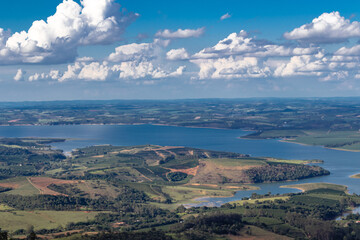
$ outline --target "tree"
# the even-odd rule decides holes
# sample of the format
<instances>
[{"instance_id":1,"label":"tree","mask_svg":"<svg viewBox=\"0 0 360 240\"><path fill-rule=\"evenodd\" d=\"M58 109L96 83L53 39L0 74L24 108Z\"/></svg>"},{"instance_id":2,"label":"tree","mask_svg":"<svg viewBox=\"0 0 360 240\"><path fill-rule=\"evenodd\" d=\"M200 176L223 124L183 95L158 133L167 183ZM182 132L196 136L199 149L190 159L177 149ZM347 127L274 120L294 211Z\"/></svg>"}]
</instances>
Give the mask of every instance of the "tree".
<instances>
[{"instance_id":1,"label":"tree","mask_svg":"<svg viewBox=\"0 0 360 240\"><path fill-rule=\"evenodd\" d=\"M7 240L8 238L8 232L4 231L3 232L0 228L0 240Z\"/></svg>"}]
</instances>

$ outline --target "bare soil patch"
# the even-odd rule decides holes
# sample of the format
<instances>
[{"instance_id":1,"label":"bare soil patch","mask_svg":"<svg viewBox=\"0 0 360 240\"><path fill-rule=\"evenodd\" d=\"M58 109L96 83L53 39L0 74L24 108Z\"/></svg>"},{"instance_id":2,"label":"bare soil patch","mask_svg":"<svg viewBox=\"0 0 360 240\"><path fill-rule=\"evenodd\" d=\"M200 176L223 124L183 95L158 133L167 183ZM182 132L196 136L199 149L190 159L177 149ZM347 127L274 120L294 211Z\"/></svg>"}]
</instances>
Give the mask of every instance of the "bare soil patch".
<instances>
[{"instance_id":1,"label":"bare soil patch","mask_svg":"<svg viewBox=\"0 0 360 240\"><path fill-rule=\"evenodd\" d=\"M20 187L20 185L15 183L0 183L0 187L9 188L16 189Z\"/></svg>"},{"instance_id":2,"label":"bare soil patch","mask_svg":"<svg viewBox=\"0 0 360 240\"><path fill-rule=\"evenodd\" d=\"M196 183L205 184L221 184L225 182L230 183L249 183L251 182L247 175L246 175L244 171L259 166L228 166L220 165L210 161L200 161L198 168L197 173L190 182L192 184Z\"/></svg>"},{"instance_id":3,"label":"bare soil patch","mask_svg":"<svg viewBox=\"0 0 360 240\"><path fill-rule=\"evenodd\" d=\"M185 174L196 176L197 172L198 172L199 166L197 166L197 167L185 169L170 169L170 168L168 169L172 172L178 172L187 173Z\"/></svg>"},{"instance_id":4,"label":"bare soil patch","mask_svg":"<svg viewBox=\"0 0 360 240\"><path fill-rule=\"evenodd\" d=\"M45 177L29 177L28 180L32 185L40 191L40 194L53 195L65 195L52 190L48 188L49 185L54 184L58 185L65 184L73 184L78 182L79 181L65 180L57 179Z\"/></svg>"}]
</instances>

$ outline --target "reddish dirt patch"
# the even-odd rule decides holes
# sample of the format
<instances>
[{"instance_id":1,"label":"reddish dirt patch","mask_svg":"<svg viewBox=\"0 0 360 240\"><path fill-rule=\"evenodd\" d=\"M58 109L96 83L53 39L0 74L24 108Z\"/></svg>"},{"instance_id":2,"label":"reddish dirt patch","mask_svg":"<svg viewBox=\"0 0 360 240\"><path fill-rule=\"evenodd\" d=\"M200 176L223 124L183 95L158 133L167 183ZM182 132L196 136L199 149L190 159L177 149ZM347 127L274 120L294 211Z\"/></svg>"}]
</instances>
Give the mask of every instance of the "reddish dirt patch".
<instances>
[{"instance_id":1,"label":"reddish dirt patch","mask_svg":"<svg viewBox=\"0 0 360 240\"><path fill-rule=\"evenodd\" d=\"M16 119L8 121L8 123L15 123L23 119Z\"/></svg>"},{"instance_id":2,"label":"reddish dirt patch","mask_svg":"<svg viewBox=\"0 0 360 240\"><path fill-rule=\"evenodd\" d=\"M48 188L49 185L54 184L58 185L65 184L73 184L79 182L77 181L65 180L49 178L45 177L32 177L28 178L28 180L32 185L40 191L40 194L53 195L65 195L52 190Z\"/></svg>"},{"instance_id":3,"label":"reddish dirt patch","mask_svg":"<svg viewBox=\"0 0 360 240\"><path fill-rule=\"evenodd\" d=\"M172 172L178 172L187 173L185 174L196 176L197 172L199 168L199 166L196 167L187 169L168 169Z\"/></svg>"},{"instance_id":4,"label":"reddish dirt patch","mask_svg":"<svg viewBox=\"0 0 360 240\"><path fill-rule=\"evenodd\" d=\"M16 189L20 187L20 185L15 183L0 183L0 187L9 188L11 188Z\"/></svg>"},{"instance_id":5,"label":"reddish dirt patch","mask_svg":"<svg viewBox=\"0 0 360 240\"><path fill-rule=\"evenodd\" d=\"M192 186L204 186L208 187L217 188L219 187L219 185L213 184L204 184L195 183L191 184L188 185Z\"/></svg>"}]
</instances>

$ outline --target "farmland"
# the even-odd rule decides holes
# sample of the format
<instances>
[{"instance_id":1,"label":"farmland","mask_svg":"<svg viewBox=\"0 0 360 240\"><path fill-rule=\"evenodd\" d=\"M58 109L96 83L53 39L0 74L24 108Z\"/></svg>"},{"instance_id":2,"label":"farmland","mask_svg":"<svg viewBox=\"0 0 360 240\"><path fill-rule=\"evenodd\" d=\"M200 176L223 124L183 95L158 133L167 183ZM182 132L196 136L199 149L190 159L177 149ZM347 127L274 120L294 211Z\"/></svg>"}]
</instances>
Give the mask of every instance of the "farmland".
<instances>
[{"instance_id":1,"label":"farmland","mask_svg":"<svg viewBox=\"0 0 360 240\"><path fill-rule=\"evenodd\" d=\"M360 198L356 195L349 195L345 193L346 187L324 183L311 186L307 192L283 196L261 195L254 194L252 200L243 200L239 202L228 203L219 208L191 208L187 209L179 207L175 210L182 219L180 223L174 223L167 225L163 225L151 230L145 229L137 233L116 232L105 235L97 235L86 239L106 238L135 237L148 236L162 236L163 239L194 239L189 237L202 237L202 239L306 239L340 239L351 236L351 232L358 231L359 227L352 219L356 219L356 215L349 216L346 220L340 221L334 221L334 216L338 216L340 212L360 203ZM74 235L71 239L80 239L78 235Z\"/></svg>"},{"instance_id":2,"label":"farmland","mask_svg":"<svg viewBox=\"0 0 360 240\"><path fill-rule=\"evenodd\" d=\"M0 217L7 220L8 224L0 222L0 226L14 234L22 234L31 224L38 233L64 230L69 231L85 229L94 231L116 224L119 219L126 223L126 227L132 229L145 229L153 226L173 224L179 221L179 216L174 213L179 206L194 202L195 197L231 197L235 191L257 189L250 183L292 180L328 174L328 171L317 166L312 166L308 161L267 158L253 158L245 154L207 150L177 146L142 145L138 146L121 146L101 145L76 149L67 157L59 150L51 149L47 144L58 139L35 139L19 138L17 139L0 139L4 161L2 165L2 174L0 200L1 208ZM17 170L17 177L12 173ZM261 174L266 178L258 178Z\"/></svg>"},{"instance_id":3,"label":"farmland","mask_svg":"<svg viewBox=\"0 0 360 240\"><path fill-rule=\"evenodd\" d=\"M99 212L70 211L22 211L4 210L0 210L0 225L3 230L7 230L12 232L23 229L24 231L32 225L35 230L50 229L54 229L60 227L65 228L67 224L74 222L78 222L89 221L93 220Z\"/></svg>"}]
</instances>

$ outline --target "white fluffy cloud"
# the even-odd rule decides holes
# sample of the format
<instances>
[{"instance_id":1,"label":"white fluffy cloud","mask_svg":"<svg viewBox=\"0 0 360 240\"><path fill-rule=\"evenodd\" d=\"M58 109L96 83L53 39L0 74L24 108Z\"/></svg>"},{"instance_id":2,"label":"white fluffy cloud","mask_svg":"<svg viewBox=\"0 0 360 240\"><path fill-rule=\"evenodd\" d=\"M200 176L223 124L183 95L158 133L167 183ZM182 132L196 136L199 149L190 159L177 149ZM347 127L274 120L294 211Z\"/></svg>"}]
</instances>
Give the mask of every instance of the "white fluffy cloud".
<instances>
[{"instance_id":1,"label":"white fluffy cloud","mask_svg":"<svg viewBox=\"0 0 360 240\"><path fill-rule=\"evenodd\" d=\"M301 56L297 56L291 57L290 61L286 63L280 65L276 68L274 72L274 76L279 77L305 76L318 76L322 75L322 71L326 70L326 65L321 59L317 59L317 58L311 55L305 55Z\"/></svg>"},{"instance_id":2,"label":"white fluffy cloud","mask_svg":"<svg viewBox=\"0 0 360 240\"><path fill-rule=\"evenodd\" d=\"M258 41L248 36L248 35L243 29L238 33L232 33L224 39L218 42L214 47L206 48L197 53L193 55L193 58L200 59L220 58L228 56L242 55L250 57L265 57L288 56L299 55L315 53L319 50L314 47L288 47L274 44L266 42Z\"/></svg>"},{"instance_id":3,"label":"white fluffy cloud","mask_svg":"<svg viewBox=\"0 0 360 240\"><path fill-rule=\"evenodd\" d=\"M184 66L181 66L177 68L174 72L170 72L166 71L160 67L156 67L150 62L144 61L146 62L124 62L118 65L114 65L112 69L115 72L119 72L119 78L122 79L140 79L148 77L149 78L154 79L158 79L170 77L176 77L182 75L185 68Z\"/></svg>"},{"instance_id":4,"label":"white fluffy cloud","mask_svg":"<svg viewBox=\"0 0 360 240\"><path fill-rule=\"evenodd\" d=\"M243 30L238 33L233 33L212 47L206 48L197 53L192 56L190 61L198 66L200 70L198 74L198 79L244 79L257 78L295 76L298 72L296 66L291 73L292 64L295 60L305 58L308 56L314 56L323 57L323 54L319 48L315 47L303 47L278 45L270 42L257 40L248 36L249 35Z\"/></svg>"},{"instance_id":5,"label":"white fluffy cloud","mask_svg":"<svg viewBox=\"0 0 360 240\"><path fill-rule=\"evenodd\" d=\"M28 81L49 80L55 80L61 82L74 80L95 81L127 80L136 79L142 79L146 80L151 79L161 79L181 76L184 72L186 66L180 66L174 71L165 70L159 66L154 66L153 62L144 61L142 62L130 61L129 61L114 65L110 65L106 62L95 62L89 63L81 62L77 62L71 65L68 65L67 70L62 73L58 70L53 70L48 73L35 73L28 78Z\"/></svg>"},{"instance_id":6,"label":"white fluffy cloud","mask_svg":"<svg viewBox=\"0 0 360 240\"><path fill-rule=\"evenodd\" d=\"M182 66L177 67L174 72L171 69L165 68L146 59L139 59L137 60L124 61L113 64L108 63L107 61L101 62L94 61L90 62L83 61L68 65L66 70L62 72L58 70L53 70L48 73L35 73L28 78L29 81L48 80L55 80L61 82L74 80L95 81L127 80L136 79L142 79L148 81L148 79L160 79L182 76L186 67Z\"/></svg>"},{"instance_id":7,"label":"white fluffy cloud","mask_svg":"<svg viewBox=\"0 0 360 240\"><path fill-rule=\"evenodd\" d=\"M319 54L315 55L309 55L297 56L291 57L289 61L284 63L279 64L275 69L273 75L276 77L294 77L298 76L311 77L317 77L318 80L322 81L341 80L355 75L360 65L360 57L351 57L334 55L330 57L323 54Z\"/></svg>"},{"instance_id":8,"label":"white fluffy cloud","mask_svg":"<svg viewBox=\"0 0 360 240\"><path fill-rule=\"evenodd\" d=\"M102 64L98 62L92 62L92 63L84 65L81 70L77 77L78 77L78 79L90 80L94 80L105 81L108 77L110 69L110 68L107 63L107 62L102 63Z\"/></svg>"},{"instance_id":9,"label":"white fluffy cloud","mask_svg":"<svg viewBox=\"0 0 360 240\"><path fill-rule=\"evenodd\" d=\"M232 33L213 46L207 47L191 55L185 48L181 47L174 49L168 48L171 42L179 38L200 37L204 32L204 28L172 31L168 30L159 31L152 42L144 43L131 43L117 47L109 56L101 60L97 60L87 57L77 58L73 64L69 64L66 69L33 74L26 79L30 81L48 80L61 82L74 80L91 81L118 81L154 84L159 79L174 78L183 76L187 66L192 70L185 75L192 79L246 80L253 79L290 79L296 77L316 79L320 81L345 81L350 78L355 79L360 77L360 45L342 47L334 52L328 52L315 44L306 44L294 41L281 44L253 37L243 30L237 33ZM69 56L70 52L76 55L76 47L82 45L104 43L110 39L117 39L120 35L124 28L118 30L111 24L98 24L118 12L106 7L114 4L113 0L82 0L82 6L70 0L65 0L58 8L55 16L60 19L66 18L56 14L65 13L70 24L56 23L69 28L60 29L52 35L46 34L32 37L32 28L37 29L37 23L31 27L31 31L13 34L0 29L0 63L3 56L9 56L12 62L18 59L42 63L49 62L51 58L58 55L52 50L61 51L59 63L62 56ZM340 16L338 12L323 14L312 22L285 34L286 38L317 43L324 42L340 42L356 36L360 36L359 23L355 21L351 22ZM124 26L133 20L137 16L131 15L121 15L126 21L115 26ZM18 81L24 79L25 72L19 69L13 80ZM38 23L51 29L54 24L50 17L46 23ZM68 3L80 9L64 10ZM12 40L19 43L11 45ZM103 34L99 33L99 29L103 29ZM105 11L97 11L93 9L102 9Z\"/></svg>"},{"instance_id":10,"label":"white fluffy cloud","mask_svg":"<svg viewBox=\"0 0 360 240\"><path fill-rule=\"evenodd\" d=\"M0 28L0 63L6 64L25 63L61 63L75 60L77 53L77 47L85 45L106 44L120 40L125 28L136 19L138 15L130 13L127 14L119 10L120 6L112 0L82 0L81 5L72 0L65 0L57 6L56 13L52 16L48 17L46 21L42 20L36 21L31 26L28 31L17 32L12 35Z\"/></svg>"},{"instance_id":11,"label":"white fluffy cloud","mask_svg":"<svg viewBox=\"0 0 360 240\"><path fill-rule=\"evenodd\" d=\"M169 60L184 60L189 59L189 55L185 48L181 48L179 49L172 49L166 53L166 58Z\"/></svg>"},{"instance_id":12,"label":"white fluffy cloud","mask_svg":"<svg viewBox=\"0 0 360 240\"><path fill-rule=\"evenodd\" d=\"M199 78L202 79L232 79L236 78L240 79L255 78L265 77L269 75L270 69L266 67L264 68L259 67L259 63L257 58L253 57L244 57L240 56L232 57L227 58L211 59L202 59L190 60L194 63L200 67Z\"/></svg>"},{"instance_id":13,"label":"white fluffy cloud","mask_svg":"<svg viewBox=\"0 0 360 240\"><path fill-rule=\"evenodd\" d=\"M221 22L222 21L226 19L231 18L231 15L228 13L225 14L220 17Z\"/></svg>"},{"instance_id":14,"label":"white fluffy cloud","mask_svg":"<svg viewBox=\"0 0 360 240\"><path fill-rule=\"evenodd\" d=\"M18 69L16 74L13 79L16 81L20 81L24 80L24 75L27 73L21 69Z\"/></svg>"},{"instance_id":15,"label":"white fluffy cloud","mask_svg":"<svg viewBox=\"0 0 360 240\"><path fill-rule=\"evenodd\" d=\"M296 28L290 32L287 32L283 35L286 39L303 41L315 43L333 43L342 42L354 37L360 37L360 23L356 21L351 22L349 19L346 19L339 14L341 13L337 12L324 13L317 18L313 19L311 23L303 25L298 28Z\"/></svg>"},{"instance_id":16,"label":"white fluffy cloud","mask_svg":"<svg viewBox=\"0 0 360 240\"><path fill-rule=\"evenodd\" d=\"M142 59L149 59L157 57L159 57L159 54L162 50L162 48L167 46L170 42L169 40L165 40L155 39L154 42L150 43L134 43L120 46L115 49L115 52L111 53L107 59L112 62L134 61Z\"/></svg>"},{"instance_id":17,"label":"white fluffy cloud","mask_svg":"<svg viewBox=\"0 0 360 240\"><path fill-rule=\"evenodd\" d=\"M344 81L348 78L354 78L360 67L360 47L356 46L349 48L342 48L334 53L326 53L325 50L315 46L303 47L299 45L289 46L281 45L250 37L244 30L239 33L233 33L212 47L206 48L190 57L190 62L198 66L199 70L197 78L202 79L232 79L236 80L256 78L272 79L281 78L308 77L324 81L340 80Z\"/></svg>"},{"instance_id":18,"label":"white fluffy cloud","mask_svg":"<svg viewBox=\"0 0 360 240\"><path fill-rule=\"evenodd\" d=\"M60 74L58 70L51 70L50 72L46 74L47 73L36 73L30 76L29 75L28 81L30 82L42 80L58 80L60 77L59 73Z\"/></svg>"},{"instance_id":19,"label":"white fluffy cloud","mask_svg":"<svg viewBox=\"0 0 360 240\"><path fill-rule=\"evenodd\" d=\"M356 45L354 46L349 48L345 47L343 47L339 49L335 52L336 55L340 55L353 56L360 56L360 45Z\"/></svg>"},{"instance_id":20,"label":"white fluffy cloud","mask_svg":"<svg viewBox=\"0 0 360 240\"><path fill-rule=\"evenodd\" d=\"M156 37L168 39L177 39L186 38L199 37L204 34L205 30L205 29L203 26L202 28L194 29L178 29L177 31L173 31L173 32L168 29L166 29L162 31L158 31L155 35Z\"/></svg>"}]
</instances>

